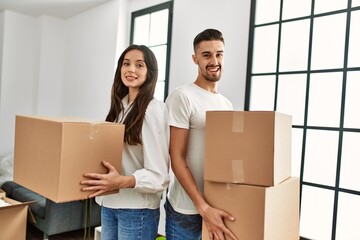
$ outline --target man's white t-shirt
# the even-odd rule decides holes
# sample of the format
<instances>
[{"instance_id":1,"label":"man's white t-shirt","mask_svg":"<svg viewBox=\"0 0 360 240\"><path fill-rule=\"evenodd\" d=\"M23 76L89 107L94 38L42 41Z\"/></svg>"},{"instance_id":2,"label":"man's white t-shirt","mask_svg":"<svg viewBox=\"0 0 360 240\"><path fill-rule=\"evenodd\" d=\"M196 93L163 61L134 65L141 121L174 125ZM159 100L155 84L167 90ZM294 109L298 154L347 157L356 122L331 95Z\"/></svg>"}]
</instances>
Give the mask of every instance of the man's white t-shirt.
<instances>
[{"instance_id":1,"label":"man's white t-shirt","mask_svg":"<svg viewBox=\"0 0 360 240\"><path fill-rule=\"evenodd\" d=\"M204 137L206 115L206 111L217 110L232 110L233 108L232 104L227 98L220 94L210 92L200 87L193 83L174 89L165 101L168 108L169 116L169 125L180 128L189 129L189 139L187 151L187 162L199 190L203 193L204 152ZM173 208L178 212L184 214L196 214L198 213L192 201L183 188L175 176L170 183L168 195L167 196Z\"/></svg>"}]
</instances>

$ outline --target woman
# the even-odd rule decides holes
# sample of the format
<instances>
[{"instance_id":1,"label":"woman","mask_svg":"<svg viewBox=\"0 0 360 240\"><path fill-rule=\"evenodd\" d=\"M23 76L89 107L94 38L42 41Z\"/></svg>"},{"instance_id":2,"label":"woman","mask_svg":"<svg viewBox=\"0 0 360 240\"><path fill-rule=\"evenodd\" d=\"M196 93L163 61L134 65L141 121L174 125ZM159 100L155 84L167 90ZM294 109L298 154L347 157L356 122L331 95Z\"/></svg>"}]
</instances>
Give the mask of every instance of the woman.
<instances>
[{"instance_id":1,"label":"woman","mask_svg":"<svg viewBox=\"0 0 360 240\"><path fill-rule=\"evenodd\" d=\"M167 123L167 111L164 103L154 98L154 94L158 73L157 61L154 54L148 47L141 45L130 45L122 54L119 59L112 88L111 107L105 121L117 122L125 125L124 142L122 160L122 174L118 173L112 165L104 160L103 165L109 169L108 174L88 173L83 176L91 179L82 181L81 184L88 185L81 190L86 191L94 191L89 197L96 197L96 202L101 206L102 240L133 239L156 239L160 214L159 207L162 193L167 187L169 180L168 172L169 166L169 127ZM116 189L119 189L119 193L98 197Z\"/></svg>"}]
</instances>

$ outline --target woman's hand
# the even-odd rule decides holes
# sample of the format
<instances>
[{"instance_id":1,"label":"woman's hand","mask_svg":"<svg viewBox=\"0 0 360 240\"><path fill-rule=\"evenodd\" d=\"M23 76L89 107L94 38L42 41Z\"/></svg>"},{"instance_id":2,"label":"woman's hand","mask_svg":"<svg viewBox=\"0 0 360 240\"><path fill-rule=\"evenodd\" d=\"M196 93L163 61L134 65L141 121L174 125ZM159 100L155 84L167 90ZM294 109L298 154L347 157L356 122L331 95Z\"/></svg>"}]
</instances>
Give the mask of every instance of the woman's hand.
<instances>
[{"instance_id":1,"label":"woman's hand","mask_svg":"<svg viewBox=\"0 0 360 240\"><path fill-rule=\"evenodd\" d=\"M95 197L109 192L123 188L129 188L135 186L135 180L134 176L124 176L119 174L113 165L103 160L103 165L108 169L108 173L104 174L94 173L85 173L83 176L88 179L80 182L81 185L88 185L80 190L85 191L91 191L95 193L89 194L89 198Z\"/></svg>"}]
</instances>

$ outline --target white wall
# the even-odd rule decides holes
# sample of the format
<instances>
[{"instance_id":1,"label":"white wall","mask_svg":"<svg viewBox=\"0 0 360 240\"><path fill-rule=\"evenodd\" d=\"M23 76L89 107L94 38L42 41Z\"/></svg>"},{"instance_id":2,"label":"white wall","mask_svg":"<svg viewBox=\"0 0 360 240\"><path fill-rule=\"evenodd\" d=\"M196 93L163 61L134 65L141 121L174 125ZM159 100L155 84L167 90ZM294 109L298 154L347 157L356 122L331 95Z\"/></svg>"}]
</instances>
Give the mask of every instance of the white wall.
<instances>
[{"instance_id":1,"label":"white wall","mask_svg":"<svg viewBox=\"0 0 360 240\"><path fill-rule=\"evenodd\" d=\"M35 95L36 109L34 114L54 116L62 115L63 103L62 98L63 100L64 52L65 37L64 35L65 31L64 20L47 16L43 16L38 19L38 34L39 38L38 45L38 76L37 74L38 81Z\"/></svg>"},{"instance_id":2,"label":"white wall","mask_svg":"<svg viewBox=\"0 0 360 240\"><path fill-rule=\"evenodd\" d=\"M37 18L8 11L1 12L1 42L0 107L0 156L13 151L15 124L15 115L22 114L57 115L74 115L102 121L107 113L110 101L110 92L116 61L116 53L128 43L119 43L117 39L125 39L125 32L129 31L123 27L129 25L127 1L113 0L67 20L44 16Z\"/></svg>"},{"instance_id":3,"label":"white wall","mask_svg":"<svg viewBox=\"0 0 360 240\"><path fill-rule=\"evenodd\" d=\"M207 28L215 28L219 30L223 33L225 40L225 56L224 73L219 85L219 91L231 100L235 109L242 110L244 105L247 53L250 10L250 0L235 1L199 0L175 0L174 5L174 12L170 72L170 90L180 85L194 81L197 75L197 67L192 61L191 56L193 53L193 39L198 33Z\"/></svg>"},{"instance_id":4,"label":"white wall","mask_svg":"<svg viewBox=\"0 0 360 240\"><path fill-rule=\"evenodd\" d=\"M34 18L28 16L6 11L1 14L3 14L4 19L3 23L2 48L2 59L0 87L0 149L1 147L0 155L13 151L15 116L17 113L28 114L33 113L35 108L34 98L36 85L36 67L37 65L35 57L36 35L36 22Z\"/></svg>"},{"instance_id":5,"label":"white wall","mask_svg":"<svg viewBox=\"0 0 360 240\"><path fill-rule=\"evenodd\" d=\"M114 74L117 46L119 6L119 1L111 1L74 17L66 21L66 38L65 55L64 86L64 105L63 114L68 115L79 116L97 120L104 120L109 109L110 97L110 92Z\"/></svg>"}]
</instances>

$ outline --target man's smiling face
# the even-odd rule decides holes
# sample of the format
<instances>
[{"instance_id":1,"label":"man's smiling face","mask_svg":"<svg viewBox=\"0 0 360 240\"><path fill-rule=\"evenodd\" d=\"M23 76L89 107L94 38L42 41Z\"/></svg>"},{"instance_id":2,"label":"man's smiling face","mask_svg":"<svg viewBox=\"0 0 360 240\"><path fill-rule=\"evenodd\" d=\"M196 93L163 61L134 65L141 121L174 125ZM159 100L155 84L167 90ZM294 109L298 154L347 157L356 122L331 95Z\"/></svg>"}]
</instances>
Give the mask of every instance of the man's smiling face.
<instances>
[{"instance_id":1,"label":"man's smiling face","mask_svg":"<svg viewBox=\"0 0 360 240\"><path fill-rule=\"evenodd\" d=\"M220 80L222 73L223 69L224 57L224 45L222 41L214 40L210 41L203 41L199 44L193 57L194 62L198 65L199 72L202 77L207 81L216 82Z\"/></svg>"}]
</instances>

